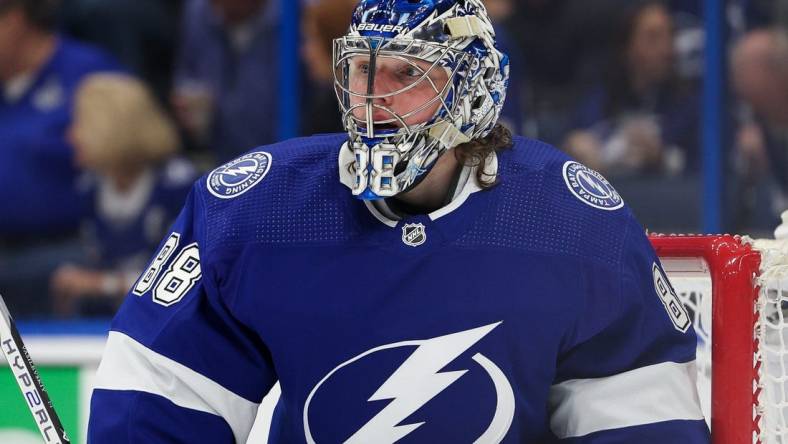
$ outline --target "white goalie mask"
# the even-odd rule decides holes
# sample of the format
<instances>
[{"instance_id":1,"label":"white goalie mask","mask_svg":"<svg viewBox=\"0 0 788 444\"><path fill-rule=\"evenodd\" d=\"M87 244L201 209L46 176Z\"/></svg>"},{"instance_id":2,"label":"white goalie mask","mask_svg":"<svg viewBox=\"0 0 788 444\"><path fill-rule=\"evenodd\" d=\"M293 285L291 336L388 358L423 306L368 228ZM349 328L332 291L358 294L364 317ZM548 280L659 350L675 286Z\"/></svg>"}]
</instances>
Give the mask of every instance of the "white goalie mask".
<instances>
[{"instance_id":1,"label":"white goalie mask","mask_svg":"<svg viewBox=\"0 0 788 444\"><path fill-rule=\"evenodd\" d=\"M411 189L422 180L440 155L459 144L486 136L494 127L503 105L508 79L508 57L495 48L494 32L481 1L423 0L419 2L391 0L365 0L357 8L349 34L334 41L335 88L350 139L343 147L343 158L348 159L341 167L351 169L354 175L353 194L363 199L372 200L394 196Z\"/></svg>"}]
</instances>

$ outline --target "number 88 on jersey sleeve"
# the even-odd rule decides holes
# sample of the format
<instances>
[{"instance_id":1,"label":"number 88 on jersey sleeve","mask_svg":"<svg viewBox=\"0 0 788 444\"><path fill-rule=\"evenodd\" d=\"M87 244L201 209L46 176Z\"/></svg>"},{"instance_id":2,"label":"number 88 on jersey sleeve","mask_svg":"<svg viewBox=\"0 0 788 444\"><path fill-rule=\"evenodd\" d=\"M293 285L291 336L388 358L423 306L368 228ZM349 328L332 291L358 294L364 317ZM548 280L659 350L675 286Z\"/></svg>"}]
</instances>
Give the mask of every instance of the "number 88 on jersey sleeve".
<instances>
[{"instance_id":1,"label":"number 88 on jersey sleeve","mask_svg":"<svg viewBox=\"0 0 788 444\"><path fill-rule=\"evenodd\" d=\"M165 306L170 306L180 301L194 286L202 278L200 263L199 248L196 242L184 247L172 262L163 275L159 278L166 265L177 250L181 238L180 234L175 232L171 234L133 288L132 293L138 296L142 296L153 288L153 302Z\"/></svg>"}]
</instances>

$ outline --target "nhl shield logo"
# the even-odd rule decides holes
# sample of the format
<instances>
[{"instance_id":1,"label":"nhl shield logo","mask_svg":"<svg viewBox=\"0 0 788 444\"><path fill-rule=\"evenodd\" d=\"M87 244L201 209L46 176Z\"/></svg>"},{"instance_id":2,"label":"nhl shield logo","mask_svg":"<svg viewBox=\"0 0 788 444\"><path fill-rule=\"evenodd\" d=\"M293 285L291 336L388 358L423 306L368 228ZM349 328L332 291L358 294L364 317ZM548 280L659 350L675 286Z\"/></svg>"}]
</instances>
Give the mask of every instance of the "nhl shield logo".
<instances>
[{"instance_id":1,"label":"nhl shield logo","mask_svg":"<svg viewBox=\"0 0 788 444\"><path fill-rule=\"evenodd\" d=\"M425 226L420 223L416 224L407 224L402 227L403 234L402 235L402 239L405 244L414 247L418 247L426 242L426 233Z\"/></svg>"}]
</instances>

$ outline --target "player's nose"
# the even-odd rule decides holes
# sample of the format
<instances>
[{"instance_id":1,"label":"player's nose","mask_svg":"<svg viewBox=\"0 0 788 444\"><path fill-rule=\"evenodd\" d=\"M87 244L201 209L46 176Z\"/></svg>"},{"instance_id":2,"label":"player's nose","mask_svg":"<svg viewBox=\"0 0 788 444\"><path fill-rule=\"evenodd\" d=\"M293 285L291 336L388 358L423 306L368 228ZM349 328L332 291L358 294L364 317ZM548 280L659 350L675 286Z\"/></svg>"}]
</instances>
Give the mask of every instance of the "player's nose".
<instances>
[{"instance_id":1,"label":"player's nose","mask_svg":"<svg viewBox=\"0 0 788 444\"><path fill-rule=\"evenodd\" d=\"M392 85L392 82L384 72L379 72L374 79L373 88L373 94L375 97L375 103L388 104L392 103L395 90Z\"/></svg>"}]
</instances>

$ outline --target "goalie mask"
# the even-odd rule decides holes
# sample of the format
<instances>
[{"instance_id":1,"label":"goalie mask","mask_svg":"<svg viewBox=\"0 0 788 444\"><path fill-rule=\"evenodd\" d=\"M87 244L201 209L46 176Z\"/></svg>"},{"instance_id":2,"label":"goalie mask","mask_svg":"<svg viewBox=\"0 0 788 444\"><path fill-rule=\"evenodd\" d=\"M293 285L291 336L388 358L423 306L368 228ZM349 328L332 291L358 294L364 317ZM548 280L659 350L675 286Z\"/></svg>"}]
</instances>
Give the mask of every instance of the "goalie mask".
<instances>
[{"instance_id":1,"label":"goalie mask","mask_svg":"<svg viewBox=\"0 0 788 444\"><path fill-rule=\"evenodd\" d=\"M350 168L354 174L353 194L367 201L389 197L412 189L423 179L440 155L459 144L487 136L496 123L504 102L509 73L509 58L496 48L494 31L481 0L363 0L356 9L348 35L334 41L334 58L335 86L349 140L342 148L341 168Z\"/></svg>"}]
</instances>

